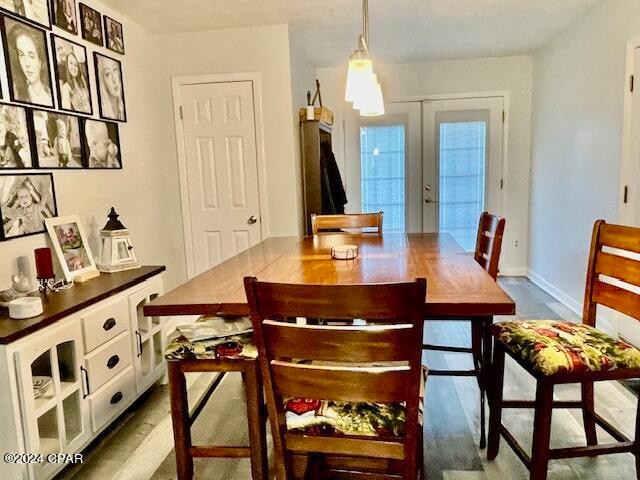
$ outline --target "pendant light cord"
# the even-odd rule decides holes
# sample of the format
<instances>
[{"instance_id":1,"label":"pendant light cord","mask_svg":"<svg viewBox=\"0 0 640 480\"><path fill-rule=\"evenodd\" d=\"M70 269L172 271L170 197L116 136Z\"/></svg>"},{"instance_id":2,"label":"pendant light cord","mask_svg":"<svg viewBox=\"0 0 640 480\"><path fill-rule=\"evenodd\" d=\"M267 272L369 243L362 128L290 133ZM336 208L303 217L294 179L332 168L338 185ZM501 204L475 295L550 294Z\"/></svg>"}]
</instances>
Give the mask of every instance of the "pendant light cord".
<instances>
[{"instance_id":1,"label":"pendant light cord","mask_svg":"<svg viewBox=\"0 0 640 480\"><path fill-rule=\"evenodd\" d=\"M369 41L369 34L368 11L368 0L362 0L363 22L363 32L362 36L366 46L368 47Z\"/></svg>"}]
</instances>

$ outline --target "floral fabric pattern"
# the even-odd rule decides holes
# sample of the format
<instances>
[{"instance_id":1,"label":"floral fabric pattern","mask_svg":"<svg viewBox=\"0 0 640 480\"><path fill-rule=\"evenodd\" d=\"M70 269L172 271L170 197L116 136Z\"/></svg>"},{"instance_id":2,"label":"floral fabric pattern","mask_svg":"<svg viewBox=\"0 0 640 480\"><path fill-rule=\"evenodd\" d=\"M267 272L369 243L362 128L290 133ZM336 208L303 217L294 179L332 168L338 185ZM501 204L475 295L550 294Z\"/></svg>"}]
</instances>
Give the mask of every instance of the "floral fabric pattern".
<instances>
[{"instance_id":1,"label":"floral fabric pattern","mask_svg":"<svg viewBox=\"0 0 640 480\"><path fill-rule=\"evenodd\" d=\"M210 339L199 341L191 341L181 335L175 338L170 342L165 351L165 357L170 360L207 359L257 358L258 354L251 333L250 333L221 338Z\"/></svg>"},{"instance_id":2,"label":"floral fabric pattern","mask_svg":"<svg viewBox=\"0 0 640 480\"><path fill-rule=\"evenodd\" d=\"M623 341L617 340L607 334L588 325L556 320L529 320L498 323L492 326L494 336L512 352L531 365L536 370L546 376L564 372L608 371L610 370L640 368L640 350Z\"/></svg>"}]
</instances>

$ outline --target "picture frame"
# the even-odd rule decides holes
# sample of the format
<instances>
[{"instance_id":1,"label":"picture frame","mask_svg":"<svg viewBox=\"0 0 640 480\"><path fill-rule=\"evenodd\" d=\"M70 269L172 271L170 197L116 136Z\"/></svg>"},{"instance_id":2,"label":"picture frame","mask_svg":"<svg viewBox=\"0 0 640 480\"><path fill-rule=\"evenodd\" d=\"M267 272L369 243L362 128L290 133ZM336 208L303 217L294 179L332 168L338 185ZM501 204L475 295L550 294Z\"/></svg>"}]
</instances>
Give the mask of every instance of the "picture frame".
<instances>
[{"instance_id":1,"label":"picture frame","mask_svg":"<svg viewBox=\"0 0 640 480\"><path fill-rule=\"evenodd\" d=\"M68 216L50 218L45 220L46 229L48 233L65 278L67 281L88 279L99 274L82 224L78 215L70 215Z\"/></svg>"},{"instance_id":2,"label":"picture frame","mask_svg":"<svg viewBox=\"0 0 640 480\"><path fill-rule=\"evenodd\" d=\"M0 31L2 36L10 98L12 102L51 108L55 108L51 79L51 67L49 62L48 43L46 31L15 18L0 14ZM36 59L28 65L22 66L19 59L20 55L30 56Z\"/></svg>"},{"instance_id":3,"label":"picture frame","mask_svg":"<svg viewBox=\"0 0 640 480\"><path fill-rule=\"evenodd\" d=\"M125 52L123 31L123 27L121 23L103 14L104 27L105 47L110 50L124 56Z\"/></svg>"},{"instance_id":4,"label":"picture frame","mask_svg":"<svg viewBox=\"0 0 640 480\"><path fill-rule=\"evenodd\" d=\"M28 110L22 106L0 102L0 171L7 170L16 170L31 169L39 167L33 146L33 132L31 120Z\"/></svg>"},{"instance_id":5,"label":"picture frame","mask_svg":"<svg viewBox=\"0 0 640 480\"><path fill-rule=\"evenodd\" d=\"M83 135L81 117L58 112L35 109L31 111L32 115L33 136L35 146L33 151L35 151L39 168L54 169L80 169L84 168L83 146L82 141Z\"/></svg>"},{"instance_id":6,"label":"picture frame","mask_svg":"<svg viewBox=\"0 0 640 480\"><path fill-rule=\"evenodd\" d=\"M51 40L57 97L58 109L63 111L89 115L93 115L93 107L91 97L91 86L89 76L88 57L86 48L80 44L51 33Z\"/></svg>"},{"instance_id":7,"label":"picture frame","mask_svg":"<svg viewBox=\"0 0 640 480\"><path fill-rule=\"evenodd\" d=\"M49 30L52 28L50 11L49 0L33 0L27 1L23 0L18 2L14 0L0 0L0 11L3 11L28 22L41 28L45 28Z\"/></svg>"},{"instance_id":8,"label":"picture frame","mask_svg":"<svg viewBox=\"0 0 640 480\"><path fill-rule=\"evenodd\" d=\"M85 168L92 169L122 169L122 159L119 134L119 128L118 123L86 118L83 123L82 137L83 141L83 161Z\"/></svg>"},{"instance_id":9,"label":"picture frame","mask_svg":"<svg viewBox=\"0 0 640 480\"><path fill-rule=\"evenodd\" d=\"M127 122L126 108L122 70L122 65L119 60L94 52L94 65L98 96L99 116L104 119L123 122Z\"/></svg>"},{"instance_id":10,"label":"picture frame","mask_svg":"<svg viewBox=\"0 0 640 480\"><path fill-rule=\"evenodd\" d=\"M80 21L80 26L82 37L85 40L99 46L103 46L103 36L101 14L97 11L83 3L79 3Z\"/></svg>"},{"instance_id":11,"label":"picture frame","mask_svg":"<svg viewBox=\"0 0 640 480\"><path fill-rule=\"evenodd\" d=\"M76 0L51 0L50 10L51 12L51 23L63 31L76 35L78 34L78 20L76 4Z\"/></svg>"},{"instance_id":12,"label":"picture frame","mask_svg":"<svg viewBox=\"0 0 640 480\"><path fill-rule=\"evenodd\" d=\"M2 221L2 229L0 229L0 236L3 241L47 232L44 220L57 216L57 205L53 177L52 173L24 173L22 174L0 174L0 217Z\"/></svg>"}]
</instances>

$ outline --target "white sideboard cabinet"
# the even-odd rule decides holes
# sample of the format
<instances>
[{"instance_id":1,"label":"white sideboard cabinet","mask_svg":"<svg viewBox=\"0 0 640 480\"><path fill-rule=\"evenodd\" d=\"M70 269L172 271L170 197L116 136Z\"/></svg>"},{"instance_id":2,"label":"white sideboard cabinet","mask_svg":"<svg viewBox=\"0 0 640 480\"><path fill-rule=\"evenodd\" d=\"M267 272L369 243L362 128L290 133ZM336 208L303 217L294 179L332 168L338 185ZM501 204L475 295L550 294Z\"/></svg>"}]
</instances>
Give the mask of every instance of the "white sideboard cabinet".
<instances>
[{"instance_id":1,"label":"white sideboard cabinet","mask_svg":"<svg viewBox=\"0 0 640 480\"><path fill-rule=\"evenodd\" d=\"M143 317L142 308L162 293L162 267L143 267L136 270L103 275L63 292L48 294L43 314L36 318L25 320L9 320L5 310L0 309L0 431L0 452L3 456L1 477L24 480L47 480L66 466L60 454L77 454L146 390L165 375L166 366L163 355L167 333L162 317ZM36 395L33 382L50 379L51 384ZM6 453L13 456L8 463Z\"/></svg>"}]
</instances>

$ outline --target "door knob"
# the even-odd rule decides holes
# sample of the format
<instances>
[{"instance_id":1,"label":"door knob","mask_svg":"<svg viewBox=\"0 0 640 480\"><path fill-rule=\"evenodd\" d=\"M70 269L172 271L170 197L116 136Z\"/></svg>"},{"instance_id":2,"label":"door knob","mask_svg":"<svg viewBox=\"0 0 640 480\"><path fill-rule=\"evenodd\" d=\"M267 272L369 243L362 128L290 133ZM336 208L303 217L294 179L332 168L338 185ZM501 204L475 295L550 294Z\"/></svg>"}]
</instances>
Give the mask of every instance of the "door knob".
<instances>
[{"instance_id":1,"label":"door knob","mask_svg":"<svg viewBox=\"0 0 640 480\"><path fill-rule=\"evenodd\" d=\"M426 197L425 199L425 203L429 204L432 203L439 203L435 200L434 200L430 197Z\"/></svg>"},{"instance_id":2,"label":"door knob","mask_svg":"<svg viewBox=\"0 0 640 480\"><path fill-rule=\"evenodd\" d=\"M251 225L256 223L258 221L256 217L253 214L247 221L247 223Z\"/></svg>"},{"instance_id":3,"label":"door knob","mask_svg":"<svg viewBox=\"0 0 640 480\"><path fill-rule=\"evenodd\" d=\"M430 191L432 190L432 186L428 184L426 185L424 186L426 187L424 187L426 191Z\"/></svg>"}]
</instances>

